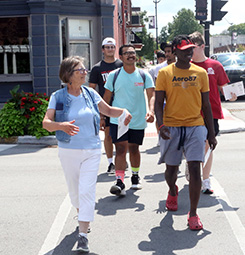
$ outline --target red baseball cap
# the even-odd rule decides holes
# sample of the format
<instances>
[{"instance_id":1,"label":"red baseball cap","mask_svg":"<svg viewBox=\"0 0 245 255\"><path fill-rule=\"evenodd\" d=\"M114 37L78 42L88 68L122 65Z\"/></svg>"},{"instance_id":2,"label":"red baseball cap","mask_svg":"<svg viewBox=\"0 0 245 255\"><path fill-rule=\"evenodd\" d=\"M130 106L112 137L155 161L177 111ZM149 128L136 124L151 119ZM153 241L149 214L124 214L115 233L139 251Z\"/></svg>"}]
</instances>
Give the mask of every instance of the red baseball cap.
<instances>
[{"instance_id":1,"label":"red baseball cap","mask_svg":"<svg viewBox=\"0 0 245 255\"><path fill-rule=\"evenodd\" d=\"M185 50L192 47L198 47L189 40L185 41L187 40L182 40L180 45L179 43L176 47L181 50Z\"/></svg>"}]
</instances>

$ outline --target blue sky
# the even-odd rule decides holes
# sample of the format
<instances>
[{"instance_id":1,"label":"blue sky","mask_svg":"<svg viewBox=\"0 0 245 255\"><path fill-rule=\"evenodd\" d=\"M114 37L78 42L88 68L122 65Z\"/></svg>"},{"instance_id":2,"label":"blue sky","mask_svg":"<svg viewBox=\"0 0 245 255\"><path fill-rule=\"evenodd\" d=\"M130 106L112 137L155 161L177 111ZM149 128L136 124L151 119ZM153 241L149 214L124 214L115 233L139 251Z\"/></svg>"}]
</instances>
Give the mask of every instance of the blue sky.
<instances>
[{"instance_id":1,"label":"blue sky","mask_svg":"<svg viewBox=\"0 0 245 255\"><path fill-rule=\"evenodd\" d=\"M224 11L228 11L221 21L216 21L215 24L210 26L210 32L213 36L213 34L218 34L227 29L230 25L230 23L236 24L245 23L245 0L229 0L222 9ZM162 0L157 4L158 10L158 29L160 33L162 27L167 25L168 23L173 21L173 16L175 16L179 10L183 8L190 9L195 13L195 0ZM155 5L152 0L131 0L133 7L141 7L142 12L146 9L148 16L152 16L155 15ZM211 0L208 0L208 13L210 13L211 4ZM156 30L152 29L148 31L151 32L155 35L155 31Z\"/></svg>"}]
</instances>

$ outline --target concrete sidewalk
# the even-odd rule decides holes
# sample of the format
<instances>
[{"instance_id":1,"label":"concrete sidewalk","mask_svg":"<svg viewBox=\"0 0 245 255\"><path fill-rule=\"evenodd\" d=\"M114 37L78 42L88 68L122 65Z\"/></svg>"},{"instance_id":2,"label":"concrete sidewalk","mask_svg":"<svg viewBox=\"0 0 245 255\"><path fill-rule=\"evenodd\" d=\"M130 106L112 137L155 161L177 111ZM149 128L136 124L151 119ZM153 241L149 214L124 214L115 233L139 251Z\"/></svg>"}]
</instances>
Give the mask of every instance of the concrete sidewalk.
<instances>
[{"instance_id":1,"label":"concrete sidewalk","mask_svg":"<svg viewBox=\"0 0 245 255\"><path fill-rule=\"evenodd\" d=\"M225 108L223 108L224 119L220 120L219 119L220 130L220 134L245 131L245 122L235 117ZM52 145L56 145L57 143L55 136L48 136L37 139L35 137L31 136L19 136L17 140L17 144L35 144ZM147 127L145 133L145 137L157 137L156 126L155 128L155 123L149 123ZM101 141L102 140L104 140L104 132L100 132Z\"/></svg>"}]
</instances>

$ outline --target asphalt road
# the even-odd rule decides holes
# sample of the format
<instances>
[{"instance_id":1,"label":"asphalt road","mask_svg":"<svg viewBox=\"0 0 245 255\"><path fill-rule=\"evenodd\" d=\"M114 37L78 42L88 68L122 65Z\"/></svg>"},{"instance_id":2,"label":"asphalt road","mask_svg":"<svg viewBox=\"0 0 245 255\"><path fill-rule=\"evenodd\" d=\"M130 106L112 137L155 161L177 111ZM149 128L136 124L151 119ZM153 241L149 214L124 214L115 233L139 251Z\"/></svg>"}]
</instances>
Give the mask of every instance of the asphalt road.
<instances>
[{"instance_id":1,"label":"asphalt road","mask_svg":"<svg viewBox=\"0 0 245 255\"><path fill-rule=\"evenodd\" d=\"M212 181L215 193L211 196L201 194L198 212L205 229L197 232L190 231L186 224L186 217L189 209L188 184L184 176L184 162L183 162L177 183L179 187L179 210L175 212L169 212L164 209L168 190L164 176L164 165L157 165L159 154L159 149L156 145L157 137L147 137L141 147L142 163L140 174L142 179L143 189L139 191L130 191L130 172L128 171L126 181L127 194L125 198L114 197L108 192L115 178L106 175L107 161L103 153L98 179L95 215L95 220L91 225L92 231L89 235L90 250L92 255L132 255L155 254L159 255L180 254L205 254L240 255L245 254L245 201L243 197L245 193L245 173L244 169L245 143L245 132L225 134L218 137L218 146L215 152ZM71 207L62 170L58 159L56 146L47 147L38 145L1 145L0 160L0 174L1 178L0 197L1 218L0 223L0 254L7 255L31 255L44 254L63 255L78 254L72 249L76 243L77 227L76 210Z\"/></svg>"}]
</instances>

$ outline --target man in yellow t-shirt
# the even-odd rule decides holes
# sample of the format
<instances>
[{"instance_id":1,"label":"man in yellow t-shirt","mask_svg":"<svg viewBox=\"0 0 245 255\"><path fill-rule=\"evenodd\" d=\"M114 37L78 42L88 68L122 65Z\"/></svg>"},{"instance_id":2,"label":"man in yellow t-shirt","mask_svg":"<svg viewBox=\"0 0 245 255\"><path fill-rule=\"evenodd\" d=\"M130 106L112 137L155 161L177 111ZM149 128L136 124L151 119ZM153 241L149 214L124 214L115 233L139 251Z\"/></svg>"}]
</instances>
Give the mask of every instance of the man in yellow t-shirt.
<instances>
[{"instance_id":1,"label":"man in yellow t-shirt","mask_svg":"<svg viewBox=\"0 0 245 255\"><path fill-rule=\"evenodd\" d=\"M202 68L190 63L195 45L191 43L188 36L184 35L179 35L174 39L172 44L173 50L177 57L177 62L170 65L160 70L157 78L156 87L155 112L160 133L160 147L161 155L159 163L166 163L165 179L169 187L168 196L166 202L166 206L169 210L176 211L178 208L178 188L176 184L178 168L181 163L183 152L187 161L190 173L189 191L190 201L190 210L188 214L188 225L191 230L198 230L204 228L197 214L197 207L200 195L201 185L200 163L204 161L205 140L208 139L211 149L215 149L217 143L214 132L212 113L209 100L209 86L207 73ZM165 99L166 103L163 111L163 105ZM201 110L204 115L204 121L201 114ZM206 126L204 125L205 120Z\"/></svg>"}]
</instances>

